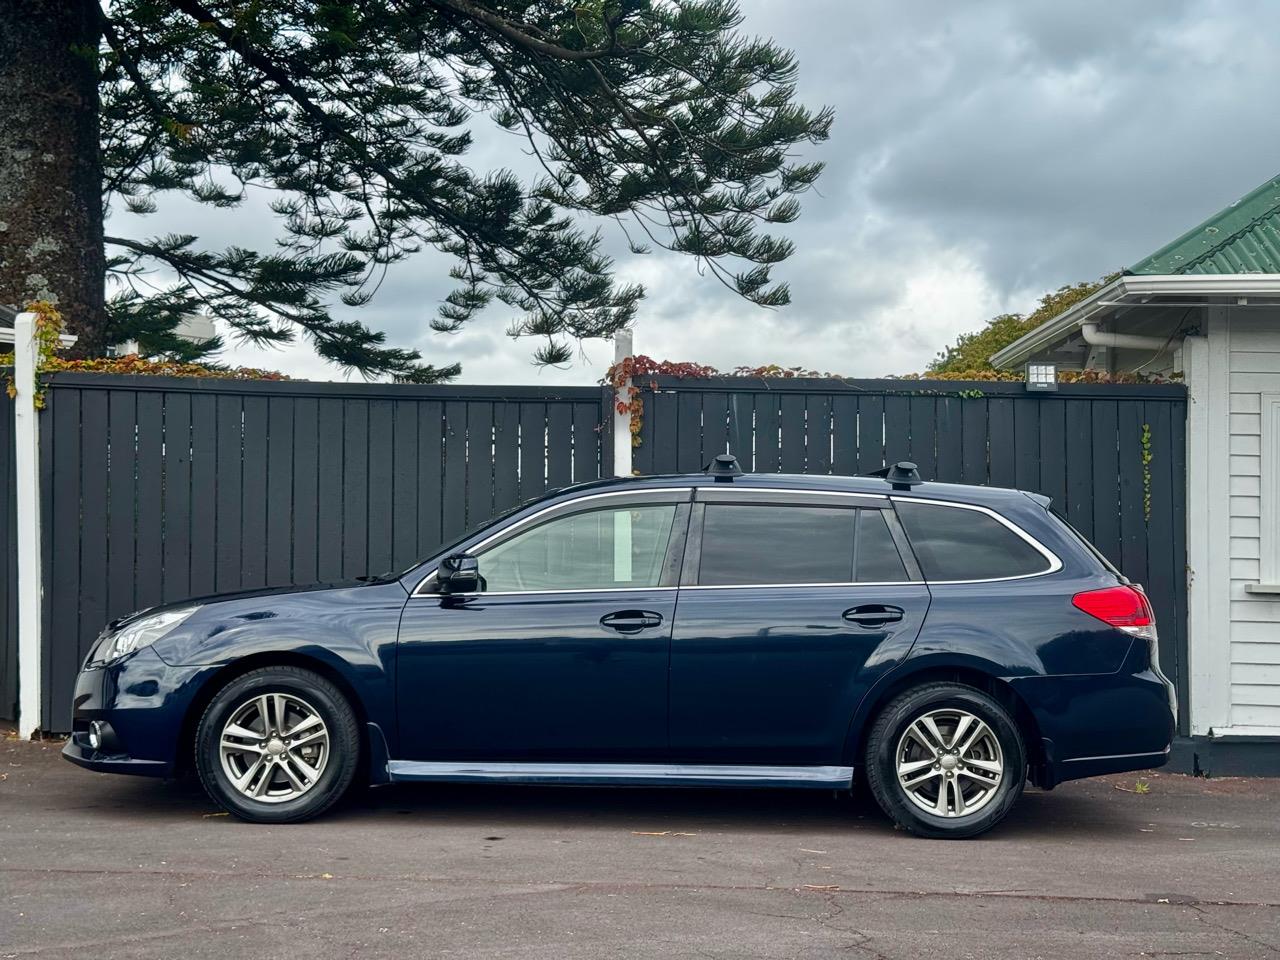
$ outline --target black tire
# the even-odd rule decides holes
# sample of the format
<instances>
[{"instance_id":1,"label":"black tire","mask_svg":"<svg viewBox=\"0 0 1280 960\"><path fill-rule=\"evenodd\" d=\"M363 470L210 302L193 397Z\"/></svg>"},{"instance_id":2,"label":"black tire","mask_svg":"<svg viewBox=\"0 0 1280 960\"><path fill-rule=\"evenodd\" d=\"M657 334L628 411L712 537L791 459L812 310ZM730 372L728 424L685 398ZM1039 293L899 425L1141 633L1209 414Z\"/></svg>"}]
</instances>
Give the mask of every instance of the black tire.
<instances>
[{"instance_id":1,"label":"black tire","mask_svg":"<svg viewBox=\"0 0 1280 960\"><path fill-rule=\"evenodd\" d=\"M272 666L254 670L238 678L217 693L207 707L197 729L195 745L196 768L207 795L231 814L248 822L277 824L301 822L319 816L341 799L351 785L360 762L360 730L354 711L341 691L332 682L308 670L291 666ZM326 760L319 774L296 796L273 803L243 795L232 782L221 757L220 743L226 722L259 697L278 693L302 702L322 719L328 736ZM275 776L280 789L289 789L282 773Z\"/></svg>"},{"instance_id":2,"label":"black tire","mask_svg":"<svg viewBox=\"0 0 1280 960\"><path fill-rule=\"evenodd\" d=\"M1019 728L1006 708L989 695L977 689L954 683L931 683L908 690L887 704L876 717L867 741L865 765L869 787L879 806L898 826L922 838L963 839L983 834L1005 817L1021 795L1026 775L1026 752ZM983 787L961 774L947 772L957 786L938 788L947 792L941 800L949 815L930 813L913 801L898 777L898 752L909 726L927 715L950 710L963 711L984 722L999 744L999 763L993 749L984 762L1002 768L998 785L979 794L975 813L956 814L955 791L962 782L971 795ZM920 744L907 741L907 756L929 756L922 753ZM917 788L924 792L934 789L931 785ZM946 770L940 764L931 769ZM945 774L935 773L930 776L938 778Z\"/></svg>"}]
</instances>

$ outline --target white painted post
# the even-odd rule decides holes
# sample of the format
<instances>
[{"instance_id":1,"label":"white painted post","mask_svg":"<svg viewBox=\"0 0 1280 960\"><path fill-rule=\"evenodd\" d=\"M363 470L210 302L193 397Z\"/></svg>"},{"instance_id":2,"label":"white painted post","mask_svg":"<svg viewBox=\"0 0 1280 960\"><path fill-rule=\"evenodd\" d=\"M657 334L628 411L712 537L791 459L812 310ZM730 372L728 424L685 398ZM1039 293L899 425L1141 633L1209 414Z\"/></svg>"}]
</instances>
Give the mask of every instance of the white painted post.
<instances>
[{"instance_id":1,"label":"white painted post","mask_svg":"<svg viewBox=\"0 0 1280 960\"><path fill-rule=\"evenodd\" d=\"M633 472L633 455L630 412L619 412L615 404L613 424L613 476L631 476ZM617 365L633 355L633 332L629 329L623 329L614 334L615 351L614 362ZM627 389L628 384L619 388L614 399L628 404L630 400Z\"/></svg>"},{"instance_id":2,"label":"white painted post","mask_svg":"<svg viewBox=\"0 0 1280 960\"><path fill-rule=\"evenodd\" d=\"M41 577L42 573L39 492L39 460L38 415L34 402L39 352L35 334L36 313L19 313L14 321L15 445L16 475L18 679L19 695L17 724L19 737L34 737L41 730L42 650Z\"/></svg>"}]
</instances>

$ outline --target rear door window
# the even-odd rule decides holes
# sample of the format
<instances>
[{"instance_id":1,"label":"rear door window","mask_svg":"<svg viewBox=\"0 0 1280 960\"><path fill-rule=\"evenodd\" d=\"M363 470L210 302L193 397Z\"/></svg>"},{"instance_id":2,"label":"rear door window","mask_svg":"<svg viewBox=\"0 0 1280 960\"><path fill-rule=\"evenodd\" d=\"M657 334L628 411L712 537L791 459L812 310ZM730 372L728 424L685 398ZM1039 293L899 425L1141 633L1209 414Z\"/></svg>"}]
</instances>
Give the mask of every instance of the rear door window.
<instances>
[{"instance_id":1,"label":"rear door window","mask_svg":"<svg viewBox=\"0 0 1280 960\"><path fill-rule=\"evenodd\" d=\"M715 586L789 584L845 584L855 582L903 582L909 579L881 511L831 506L735 504L710 503L705 506L697 584Z\"/></svg>"},{"instance_id":2,"label":"rear door window","mask_svg":"<svg viewBox=\"0 0 1280 960\"><path fill-rule=\"evenodd\" d=\"M1051 564L1046 556L1011 529L987 513L959 507L899 500L894 504L927 581L972 581L1030 576L1049 571Z\"/></svg>"}]
</instances>

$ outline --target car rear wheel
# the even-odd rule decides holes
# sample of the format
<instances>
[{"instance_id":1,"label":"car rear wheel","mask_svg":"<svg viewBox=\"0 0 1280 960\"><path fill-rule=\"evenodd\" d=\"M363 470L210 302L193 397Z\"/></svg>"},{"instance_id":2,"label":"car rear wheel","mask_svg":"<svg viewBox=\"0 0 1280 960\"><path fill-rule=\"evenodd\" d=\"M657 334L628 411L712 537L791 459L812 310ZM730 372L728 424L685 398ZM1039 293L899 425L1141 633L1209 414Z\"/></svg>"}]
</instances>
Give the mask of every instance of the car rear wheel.
<instances>
[{"instance_id":1,"label":"car rear wheel","mask_svg":"<svg viewBox=\"0 0 1280 960\"><path fill-rule=\"evenodd\" d=\"M240 819L265 823L288 823L311 819L331 807L349 789L359 762L359 734L356 716L340 690L325 678L295 666L259 668L238 678L216 694L201 719L196 735L196 760L201 782L211 798Z\"/></svg>"},{"instance_id":2,"label":"car rear wheel","mask_svg":"<svg viewBox=\"0 0 1280 960\"><path fill-rule=\"evenodd\" d=\"M879 713L867 741L866 768L869 786L880 807L901 827L919 836L961 839L981 834L1003 819L1021 794L1026 770L1025 749L1016 722L998 701L978 689L951 683L934 683L912 689L894 699Z\"/></svg>"}]
</instances>

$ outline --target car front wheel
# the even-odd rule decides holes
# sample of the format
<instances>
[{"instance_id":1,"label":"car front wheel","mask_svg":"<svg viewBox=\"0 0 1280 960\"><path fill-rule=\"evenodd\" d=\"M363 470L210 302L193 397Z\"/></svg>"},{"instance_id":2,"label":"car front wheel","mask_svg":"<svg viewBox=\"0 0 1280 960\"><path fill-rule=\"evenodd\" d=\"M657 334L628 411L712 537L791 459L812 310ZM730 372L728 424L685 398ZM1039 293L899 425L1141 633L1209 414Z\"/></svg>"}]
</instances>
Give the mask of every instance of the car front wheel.
<instances>
[{"instance_id":1,"label":"car front wheel","mask_svg":"<svg viewBox=\"0 0 1280 960\"><path fill-rule=\"evenodd\" d=\"M264 823L288 823L311 819L331 807L349 789L359 761L359 735L356 717L345 697L331 682L313 672L290 666L260 668L237 678L214 696L198 726L195 749L200 780L211 798L240 819Z\"/></svg>"},{"instance_id":2,"label":"car front wheel","mask_svg":"<svg viewBox=\"0 0 1280 960\"><path fill-rule=\"evenodd\" d=\"M1025 748L1015 721L998 701L978 689L951 683L933 683L907 691L890 702L878 715L867 741L866 768L869 785L880 807L901 827L921 837L961 839L981 834L1003 819L1021 794L1026 770Z\"/></svg>"}]
</instances>

